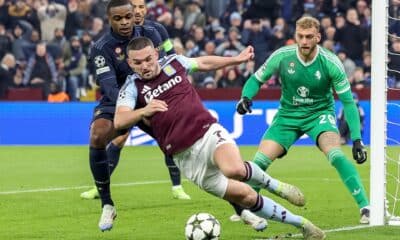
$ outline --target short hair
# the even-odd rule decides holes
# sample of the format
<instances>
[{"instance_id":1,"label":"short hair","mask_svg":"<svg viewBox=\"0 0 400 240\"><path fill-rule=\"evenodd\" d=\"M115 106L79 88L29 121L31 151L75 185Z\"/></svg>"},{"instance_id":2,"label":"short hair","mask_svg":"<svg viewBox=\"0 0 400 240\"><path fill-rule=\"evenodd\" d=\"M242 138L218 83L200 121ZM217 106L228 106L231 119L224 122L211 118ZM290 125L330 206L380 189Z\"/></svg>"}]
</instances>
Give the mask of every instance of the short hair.
<instances>
[{"instance_id":1,"label":"short hair","mask_svg":"<svg viewBox=\"0 0 400 240\"><path fill-rule=\"evenodd\" d=\"M320 29L320 25L319 21L315 18L310 16L305 16L303 17L302 17L296 21L296 27L303 28L303 29L316 28L319 33Z\"/></svg>"},{"instance_id":2,"label":"short hair","mask_svg":"<svg viewBox=\"0 0 400 240\"><path fill-rule=\"evenodd\" d=\"M146 37L140 36L141 37L136 37L129 41L127 48L127 52L131 50L140 50L145 48L148 46L154 48L154 44L153 43L150 39Z\"/></svg>"},{"instance_id":3,"label":"short hair","mask_svg":"<svg viewBox=\"0 0 400 240\"><path fill-rule=\"evenodd\" d=\"M132 7L132 4L130 0L112 0L108 2L106 9L107 14L111 13L110 12L110 9L116 7L127 5L131 5Z\"/></svg>"}]
</instances>

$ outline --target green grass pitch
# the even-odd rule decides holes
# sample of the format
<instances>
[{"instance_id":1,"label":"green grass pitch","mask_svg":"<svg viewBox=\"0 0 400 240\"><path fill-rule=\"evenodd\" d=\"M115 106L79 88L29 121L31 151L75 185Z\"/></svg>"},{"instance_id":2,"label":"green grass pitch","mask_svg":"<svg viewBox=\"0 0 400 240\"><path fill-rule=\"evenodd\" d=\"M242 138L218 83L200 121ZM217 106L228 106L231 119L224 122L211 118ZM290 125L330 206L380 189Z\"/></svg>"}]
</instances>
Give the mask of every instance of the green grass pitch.
<instances>
[{"instance_id":1,"label":"green grass pitch","mask_svg":"<svg viewBox=\"0 0 400 240\"><path fill-rule=\"evenodd\" d=\"M291 226L269 221L268 229L263 232L255 232L248 226L238 222L230 222L228 218L234 212L228 204L200 190L196 186L184 179L183 186L193 199L189 201L173 200L171 193L171 185L161 152L155 147L126 147L122 153L120 163L112 179L112 192L118 214L114 227L110 232L100 232L97 225L101 211L99 200L81 200L79 194L93 184L88 161L88 148L84 146L58 146L28 147L16 146L14 147L0 147L0 240L34 239L69 240L77 239L82 240L101 239L175 240L184 239L184 225L189 216L198 212L207 212L213 214L221 223L222 231L221 240L232 240L302 239L300 231ZM314 147L294 146L286 157L278 160L270 168L269 172L272 176L300 187L306 195L307 201L306 207L300 208L292 206L286 202L271 196L268 192L263 191L264 195L270 196L294 212L308 218L327 232L327 239L377 240L391 240L400 239L400 227L370 227L348 230L348 227L358 227L359 213L356 205L333 169L321 153ZM369 164L356 166L360 173L367 188L369 188ZM244 159L251 159L257 147L240 147ZM400 148L390 148L394 155L399 155ZM350 147L344 147L346 154L350 157ZM293 234L290 238L287 233Z\"/></svg>"}]
</instances>

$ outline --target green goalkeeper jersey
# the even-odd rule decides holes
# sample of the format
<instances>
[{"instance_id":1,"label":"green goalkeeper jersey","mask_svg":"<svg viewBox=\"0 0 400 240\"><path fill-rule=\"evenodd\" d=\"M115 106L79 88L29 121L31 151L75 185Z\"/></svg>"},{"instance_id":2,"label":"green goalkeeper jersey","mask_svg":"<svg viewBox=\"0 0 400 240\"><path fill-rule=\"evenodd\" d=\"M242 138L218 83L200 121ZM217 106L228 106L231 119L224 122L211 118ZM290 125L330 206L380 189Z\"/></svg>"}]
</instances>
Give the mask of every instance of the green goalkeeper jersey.
<instances>
[{"instance_id":1,"label":"green goalkeeper jersey","mask_svg":"<svg viewBox=\"0 0 400 240\"><path fill-rule=\"evenodd\" d=\"M337 57L327 49L317 46L317 53L313 60L306 63L300 57L297 49L297 45L293 45L280 48L274 52L256 72L254 75L259 82L264 83L275 74L277 74L281 83L282 93L280 100L280 113L282 116L301 117L305 117L321 110L329 110L334 111L334 100L332 92L334 88L337 93L340 94L351 90L343 65Z\"/></svg>"}]
</instances>

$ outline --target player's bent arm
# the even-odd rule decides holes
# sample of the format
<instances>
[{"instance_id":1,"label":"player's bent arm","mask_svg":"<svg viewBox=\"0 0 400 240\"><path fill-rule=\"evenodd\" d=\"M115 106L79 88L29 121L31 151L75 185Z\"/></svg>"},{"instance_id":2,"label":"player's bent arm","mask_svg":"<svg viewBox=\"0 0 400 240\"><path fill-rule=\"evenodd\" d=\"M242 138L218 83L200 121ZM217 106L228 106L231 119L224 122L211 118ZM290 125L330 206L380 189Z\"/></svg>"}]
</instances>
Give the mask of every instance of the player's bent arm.
<instances>
[{"instance_id":1,"label":"player's bent arm","mask_svg":"<svg viewBox=\"0 0 400 240\"><path fill-rule=\"evenodd\" d=\"M343 105L343 109L346 121L347 121L351 134L351 138L353 141L361 138L360 118L358 110L353 98L352 94L350 90L349 90L342 93L338 94L338 96Z\"/></svg>"},{"instance_id":2,"label":"player's bent arm","mask_svg":"<svg viewBox=\"0 0 400 240\"><path fill-rule=\"evenodd\" d=\"M117 129L124 129L129 128L136 124L142 120L146 122L148 118L152 117L155 114L159 112L164 112L168 110L168 106L165 101L154 99L152 99L145 107L136 109L132 111L132 108L127 106L121 105L117 105L116 112L114 118L114 127Z\"/></svg>"},{"instance_id":3,"label":"player's bent arm","mask_svg":"<svg viewBox=\"0 0 400 240\"><path fill-rule=\"evenodd\" d=\"M256 96L259 90L263 83L258 80L254 74L251 75L251 76L246 82L242 90L242 98L245 97L252 99Z\"/></svg>"},{"instance_id":4,"label":"player's bent arm","mask_svg":"<svg viewBox=\"0 0 400 240\"><path fill-rule=\"evenodd\" d=\"M114 126L117 130L130 128L131 127L135 125L145 117L145 112L144 108L136 109L138 110L133 110L132 108L125 106L118 106L115 113L114 120Z\"/></svg>"}]
</instances>

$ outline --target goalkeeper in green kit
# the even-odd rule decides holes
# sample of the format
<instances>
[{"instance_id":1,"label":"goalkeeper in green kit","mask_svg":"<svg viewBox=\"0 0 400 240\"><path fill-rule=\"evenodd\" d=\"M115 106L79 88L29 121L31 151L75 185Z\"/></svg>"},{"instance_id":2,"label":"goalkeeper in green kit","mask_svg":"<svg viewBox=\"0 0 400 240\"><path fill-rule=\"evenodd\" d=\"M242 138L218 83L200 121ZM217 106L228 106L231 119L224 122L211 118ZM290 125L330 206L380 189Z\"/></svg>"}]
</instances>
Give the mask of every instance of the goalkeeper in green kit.
<instances>
[{"instance_id":1,"label":"goalkeeper in green kit","mask_svg":"<svg viewBox=\"0 0 400 240\"><path fill-rule=\"evenodd\" d=\"M344 112L350 128L353 145L352 151L353 157L359 165L367 161L367 154L361 139L359 114L351 92L350 85L341 62L332 52L319 46L320 37L320 25L317 19L310 17L302 17L296 23L296 29L295 36L297 44L283 47L273 52L263 65L248 79L242 91L242 98L237 104L236 109L239 114L251 113L252 100L256 95L263 84L276 73L281 81L282 91L279 110L270 126L263 136L257 152L253 161L264 170L268 169L269 165L277 158L283 157L289 149L302 135L306 134L314 140L319 148L325 155L331 165L335 168L360 209L361 218L359 222L365 224L369 223L369 202L363 184L355 167L340 149L340 138L336 123L334 104L333 89L335 90L344 107Z\"/></svg>"}]
</instances>

